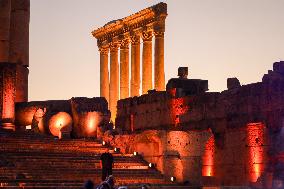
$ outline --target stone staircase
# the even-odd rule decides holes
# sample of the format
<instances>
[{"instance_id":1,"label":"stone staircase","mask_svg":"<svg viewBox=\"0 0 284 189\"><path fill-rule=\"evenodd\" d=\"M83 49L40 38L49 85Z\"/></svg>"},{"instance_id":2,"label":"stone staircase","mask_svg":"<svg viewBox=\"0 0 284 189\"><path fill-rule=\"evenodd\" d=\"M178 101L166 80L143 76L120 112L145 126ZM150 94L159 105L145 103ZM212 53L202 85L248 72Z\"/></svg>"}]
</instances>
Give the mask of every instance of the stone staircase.
<instances>
[{"instance_id":1,"label":"stone staircase","mask_svg":"<svg viewBox=\"0 0 284 189\"><path fill-rule=\"evenodd\" d=\"M91 180L96 184L101 183L101 170L99 167L99 159L100 155L107 147L102 145L99 141L88 139L65 139L59 140L49 136L41 135L29 132L12 132L0 130L0 188L82 188L83 184L86 180ZM116 180L116 185L129 185L132 189L144 183L152 184L152 188L175 188L174 186L166 182L160 172L153 168L149 168L147 163L139 156L135 156L131 154L122 154L112 152L114 157L115 164L114 165L113 174Z\"/></svg>"}]
</instances>

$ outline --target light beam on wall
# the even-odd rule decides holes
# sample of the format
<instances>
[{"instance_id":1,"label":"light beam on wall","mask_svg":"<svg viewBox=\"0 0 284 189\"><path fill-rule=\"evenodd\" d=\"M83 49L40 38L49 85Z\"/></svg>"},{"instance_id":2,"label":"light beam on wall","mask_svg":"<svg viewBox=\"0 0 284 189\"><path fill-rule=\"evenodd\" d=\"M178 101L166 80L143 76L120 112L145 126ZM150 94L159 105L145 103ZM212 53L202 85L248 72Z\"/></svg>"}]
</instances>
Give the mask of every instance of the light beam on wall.
<instances>
[{"instance_id":1,"label":"light beam on wall","mask_svg":"<svg viewBox=\"0 0 284 189\"><path fill-rule=\"evenodd\" d=\"M212 135L208 140L205 146L205 149L203 157L203 163L202 172L202 176L214 176L214 162L215 146L215 142L214 135Z\"/></svg>"},{"instance_id":2,"label":"light beam on wall","mask_svg":"<svg viewBox=\"0 0 284 189\"><path fill-rule=\"evenodd\" d=\"M264 131L265 127L264 124L260 123L249 123L247 126L247 131L246 129L247 135L247 140L248 154L248 158L247 167L248 165L249 178L251 182L256 182L258 178L259 177L260 177L264 169L264 158L265 154L264 145Z\"/></svg>"}]
</instances>

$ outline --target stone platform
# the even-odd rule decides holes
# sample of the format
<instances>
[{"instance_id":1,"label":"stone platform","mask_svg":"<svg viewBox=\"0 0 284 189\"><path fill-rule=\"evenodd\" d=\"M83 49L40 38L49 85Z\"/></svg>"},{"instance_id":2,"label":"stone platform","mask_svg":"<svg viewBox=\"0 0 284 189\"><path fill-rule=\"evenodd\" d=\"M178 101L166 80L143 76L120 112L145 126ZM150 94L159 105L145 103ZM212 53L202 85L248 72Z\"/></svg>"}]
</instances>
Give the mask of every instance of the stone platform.
<instances>
[{"instance_id":1,"label":"stone platform","mask_svg":"<svg viewBox=\"0 0 284 189\"><path fill-rule=\"evenodd\" d=\"M101 171L99 164L99 159L100 155L107 147L102 145L99 141L88 139L65 139L59 140L53 137L26 132L14 132L0 130L0 188L81 188L86 180L91 180L96 184L100 183ZM113 174L116 180L116 185L129 185L130 188L136 188L146 183L151 185L151 188L185 188L166 181L161 173L155 169L147 167L148 163L139 156L135 156L131 154L127 154L113 153L115 162L114 167Z\"/></svg>"}]
</instances>

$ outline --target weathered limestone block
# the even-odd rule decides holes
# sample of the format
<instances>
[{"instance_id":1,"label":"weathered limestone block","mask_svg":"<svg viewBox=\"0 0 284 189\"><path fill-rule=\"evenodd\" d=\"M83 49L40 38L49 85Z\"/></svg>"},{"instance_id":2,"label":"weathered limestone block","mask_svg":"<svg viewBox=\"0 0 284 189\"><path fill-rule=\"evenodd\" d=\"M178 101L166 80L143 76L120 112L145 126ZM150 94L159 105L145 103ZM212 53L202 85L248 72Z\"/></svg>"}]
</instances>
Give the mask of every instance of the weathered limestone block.
<instances>
[{"instance_id":1,"label":"weathered limestone block","mask_svg":"<svg viewBox=\"0 0 284 189\"><path fill-rule=\"evenodd\" d=\"M37 108L35 112L34 113L31 124L31 128L33 132L39 133L43 133L47 134L47 132L45 126L44 117L47 111L46 108Z\"/></svg>"},{"instance_id":2,"label":"weathered limestone block","mask_svg":"<svg viewBox=\"0 0 284 189\"><path fill-rule=\"evenodd\" d=\"M238 79L236 78L227 78L227 89L230 90L235 88L240 87L240 83Z\"/></svg>"},{"instance_id":3,"label":"weathered limestone block","mask_svg":"<svg viewBox=\"0 0 284 189\"><path fill-rule=\"evenodd\" d=\"M49 130L52 135L57 137L62 138L62 135L69 135L69 137L72 130L72 118L68 113L64 112L59 112L51 117L48 122Z\"/></svg>"},{"instance_id":4,"label":"weathered limestone block","mask_svg":"<svg viewBox=\"0 0 284 189\"><path fill-rule=\"evenodd\" d=\"M73 98L71 99L71 103L73 122L73 128L72 135L75 137L97 137L98 127L102 127L108 125L110 118L110 113L107 107L107 103L105 99L106 98L101 97L95 98L85 98L81 97L79 98Z\"/></svg>"},{"instance_id":5,"label":"weathered limestone block","mask_svg":"<svg viewBox=\"0 0 284 189\"><path fill-rule=\"evenodd\" d=\"M279 61L281 62L275 62L273 65L273 71L278 72L276 73L284 74L284 61Z\"/></svg>"},{"instance_id":6,"label":"weathered limestone block","mask_svg":"<svg viewBox=\"0 0 284 189\"><path fill-rule=\"evenodd\" d=\"M20 127L24 127L28 125L31 125L32 123L33 118L37 110L40 109L44 110L44 108L45 108L48 115L55 114L62 111L71 114L71 110L70 101L68 100L52 100L48 101L38 101L24 102L20 102L16 103L15 110L16 108L15 119L15 123L20 129ZM47 131L49 130L47 126Z\"/></svg>"},{"instance_id":7,"label":"weathered limestone block","mask_svg":"<svg viewBox=\"0 0 284 189\"><path fill-rule=\"evenodd\" d=\"M141 130L157 128L164 128L164 129L176 126L180 123L179 116L180 116L189 110L189 106L190 100L186 99L178 98L171 98L167 92L162 92L152 91L146 95L143 95L139 97L128 98L128 99L118 101L118 112L116 120L116 125L117 127L127 131ZM151 118L155 117L155 119Z\"/></svg>"},{"instance_id":8,"label":"weathered limestone block","mask_svg":"<svg viewBox=\"0 0 284 189\"><path fill-rule=\"evenodd\" d=\"M188 67L179 67L178 70L178 74L179 78L183 79L187 79L188 75Z\"/></svg>"}]
</instances>

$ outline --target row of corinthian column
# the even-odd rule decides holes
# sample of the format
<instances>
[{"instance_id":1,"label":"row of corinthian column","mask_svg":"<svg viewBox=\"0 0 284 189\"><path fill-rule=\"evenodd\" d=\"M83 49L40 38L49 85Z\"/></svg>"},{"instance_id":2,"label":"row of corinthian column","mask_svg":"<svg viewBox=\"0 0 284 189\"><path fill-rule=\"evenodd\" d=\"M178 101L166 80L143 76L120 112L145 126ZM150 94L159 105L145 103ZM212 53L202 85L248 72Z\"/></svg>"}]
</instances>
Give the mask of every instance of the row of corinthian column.
<instances>
[{"instance_id":1,"label":"row of corinthian column","mask_svg":"<svg viewBox=\"0 0 284 189\"><path fill-rule=\"evenodd\" d=\"M164 90L165 86L164 61L164 32L150 30L152 31L142 32L141 35L137 34L110 43L106 46L102 46L99 48L100 54L100 96L106 98L109 103L109 107L112 114L112 121L114 121L116 113L116 106L120 94L120 99L136 96L139 96L140 86L140 37L143 41L142 62L142 94L146 94L148 90L153 89L152 82L152 38L155 37L154 58L154 88L158 91ZM131 74L130 85L129 83L129 46L131 46ZM110 54L110 77L108 70L108 54ZM120 76L119 73L119 63L118 50L120 50ZM129 87L130 89L130 96L129 93ZM120 85L120 91L119 88L119 83Z\"/></svg>"}]
</instances>

